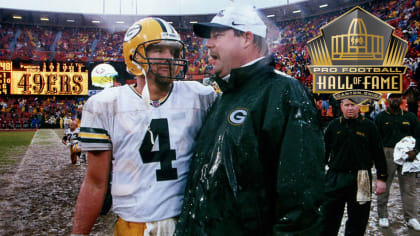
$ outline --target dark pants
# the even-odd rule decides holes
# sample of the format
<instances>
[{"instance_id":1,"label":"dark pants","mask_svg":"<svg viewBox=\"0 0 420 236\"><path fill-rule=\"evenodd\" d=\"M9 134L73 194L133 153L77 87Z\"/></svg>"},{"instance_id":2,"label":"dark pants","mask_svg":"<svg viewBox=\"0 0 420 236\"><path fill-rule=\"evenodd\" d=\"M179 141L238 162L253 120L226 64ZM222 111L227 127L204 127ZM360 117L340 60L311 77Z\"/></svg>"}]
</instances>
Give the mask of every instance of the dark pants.
<instances>
[{"instance_id":1,"label":"dark pants","mask_svg":"<svg viewBox=\"0 0 420 236\"><path fill-rule=\"evenodd\" d=\"M341 223L344 211L345 205L347 202L347 210L348 218L346 222L345 231L345 236L363 236L365 232L369 217L371 201L361 204L356 201L357 185L357 173L327 173L326 195L325 193L326 200L323 206L323 211L324 215L323 222L324 227L323 236L337 236Z\"/></svg>"},{"instance_id":2,"label":"dark pants","mask_svg":"<svg viewBox=\"0 0 420 236\"><path fill-rule=\"evenodd\" d=\"M407 103L408 107L408 111L414 113L416 116L417 118L418 107L418 103L416 102L414 103Z\"/></svg>"}]
</instances>

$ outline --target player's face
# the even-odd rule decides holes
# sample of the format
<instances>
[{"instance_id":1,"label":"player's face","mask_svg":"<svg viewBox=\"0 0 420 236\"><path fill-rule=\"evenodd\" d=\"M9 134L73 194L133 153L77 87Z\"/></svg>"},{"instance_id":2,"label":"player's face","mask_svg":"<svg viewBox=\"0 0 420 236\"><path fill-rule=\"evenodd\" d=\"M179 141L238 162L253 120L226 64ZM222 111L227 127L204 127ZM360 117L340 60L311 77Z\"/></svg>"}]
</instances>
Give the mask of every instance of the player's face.
<instances>
[{"instance_id":1,"label":"player's face","mask_svg":"<svg viewBox=\"0 0 420 236\"><path fill-rule=\"evenodd\" d=\"M176 70L175 66L171 66L169 61L164 59L174 59L176 53L178 49L172 46L164 45L159 45L150 45L147 49L147 57L149 58L150 66L149 71L152 71L147 75L150 77L157 77L154 79L170 82L170 79L166 79L163 77L168 77L173 76ZM153 58L160 58L158 59L151 59ZM158 64L152 64L154 63L160 63Z\"/></svg>"},{"instance_id":2,"label":"player's face","mask_svg":"<svg viewBox=\"0 0 420 236\"><path fill-rule=\"evenodd\" d=\"M206 43L206 47L208 48L208 53L210 57L210 63L213 64L213 72L220 77L223 77L230 74L231 70L235 68L239 68L241 65L241 53L243 49L241 47L241 41L243 38L234 35L234 31L231 29L228 30L212 29L210 36Z\"/></svg>"},{"instance_id":3,"label":"player's face","mask_svg":"<svg viewBox=\"0 0 420 236\"><path fill-rule=\"evenodd\" d=\"M69 126L71 131L74 131L75 130L77 126L76 123L72 122L72 124L71 122Z\"/></svg>"},{"instance_id":4,"label":"player's face","mask_svg":"<svg viewBox=\"0 0 420 236\"><path fill-rule=\"evenodd\" d=\"M349 100L347 99L346 99L341 102L341 108L344 118L349 119L354 119L358 117L359 116L360 106L355 104Z\"/></svg>"}]
</instances>

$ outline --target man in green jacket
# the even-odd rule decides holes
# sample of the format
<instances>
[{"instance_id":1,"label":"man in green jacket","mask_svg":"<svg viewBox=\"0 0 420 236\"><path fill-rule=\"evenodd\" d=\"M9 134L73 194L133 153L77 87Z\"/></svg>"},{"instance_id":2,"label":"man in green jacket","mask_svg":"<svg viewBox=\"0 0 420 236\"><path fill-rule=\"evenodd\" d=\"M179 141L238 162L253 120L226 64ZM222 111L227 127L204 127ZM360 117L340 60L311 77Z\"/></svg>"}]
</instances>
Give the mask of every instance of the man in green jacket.
<instances>
[{"instance_id":1,"label":"man in green jacket","mask_svg":"<svg viewBox=\"0 0 420 236\"><path fill-rule=\"evenodd\" d=\"M246 6L235 6L221 10L210 23L195 24L193 29L196 35L207 39L206 46L214 66L215 79L222 91L209 113L198 138L192 162L184 200L183 209L174 235L320 235L320 208L323 192L324 176L324 145L316 109L307 91L297 80L275 70L273 58L265 57L268 51L265 41L267 28L254 8Z\"/></svg>"}]
</instances>

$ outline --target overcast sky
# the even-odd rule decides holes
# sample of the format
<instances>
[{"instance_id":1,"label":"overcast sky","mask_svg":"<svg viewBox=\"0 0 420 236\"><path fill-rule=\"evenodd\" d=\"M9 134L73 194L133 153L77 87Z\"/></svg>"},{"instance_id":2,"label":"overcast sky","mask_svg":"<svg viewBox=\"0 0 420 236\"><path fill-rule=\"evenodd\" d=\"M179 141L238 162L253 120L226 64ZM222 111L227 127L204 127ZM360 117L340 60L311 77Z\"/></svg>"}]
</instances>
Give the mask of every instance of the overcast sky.
<instances>
[{"instance_id":1,"label":"overcast sky","mask_svg":"<svg viewBox=\"0 0 420 236\"><path fill-rule=\"evenodd\" d=\"M232 0L147 0L62 0L0 0L0 8L7 8L27 10L62 12L97 14L108 14L141 15L183 15L215 13L222 8L232 4ZM301 0L233 0L235 2L252 4L259 9L267 8L282 5L289 3L303 1Z\"/></svg>"}]
</instances>

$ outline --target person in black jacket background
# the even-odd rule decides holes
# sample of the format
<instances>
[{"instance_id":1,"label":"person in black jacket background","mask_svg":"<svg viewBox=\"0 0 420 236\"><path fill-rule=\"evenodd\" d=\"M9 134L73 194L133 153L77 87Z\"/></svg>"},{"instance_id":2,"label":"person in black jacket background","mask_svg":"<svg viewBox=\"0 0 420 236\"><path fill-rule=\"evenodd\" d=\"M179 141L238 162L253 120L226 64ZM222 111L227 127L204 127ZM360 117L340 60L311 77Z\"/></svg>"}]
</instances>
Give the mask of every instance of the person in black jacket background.
<instances>
[{"instance_id":1,"label":"person in black jacket background","mask_svg":"<svg viewBox=\"0 0 420 236\"><path fill-rule=\"evenodd\" d=\"M416 140L416 146L414 152L408 153L409 157L407 161L413 162L420 147L419 137L420 139L419 127L420 129L419 123L415 114L411 112L404 111L400 108L401 102L401 94L388 94L388 109L379 113L375 118L375 122L378 128L381 139L382 137L387 162L389 179L387 181L387 186L389 189L396 173L397 173L402 201L404 217L408 225L418 231L420 231L420 224L417 219L417 212L418 206L416 184L416 173L414 172L402 173L402 165L397 165L394 161L394 149L397 143L407 136L413 136ZM384 227L389 227L388 212L387 203L388 205L389 191L388 189L384 194L378 197L377 205L379 220L379 226Z\"/></svg>"},{"instance_id":2,"label":"person in black jacket background","mask_svg":"<svg viewBox=\"0 0 420 236\"><path fill-rule=\"evenodd\" d=\"M329 168L326 175L325 193L326 197L326 201L323 206L324 212L324 231L322 235L328 236L337 235L341 222L344 211L344 207L347 202L347 207L348 219L346 223L345 235L354 235L363 236L368 222L370 209L371 187L372 178L371 169L374 162L377 173L377 179L374 191L378 194L384 193L386 188L387 170L385 157L377 129L373 121L367 119L359 114L360 106L348 99L341 100L341 106L342 115L331 122L328 127L325 134L326 156L326 162Z\"/></svg>"}]
</instances>

